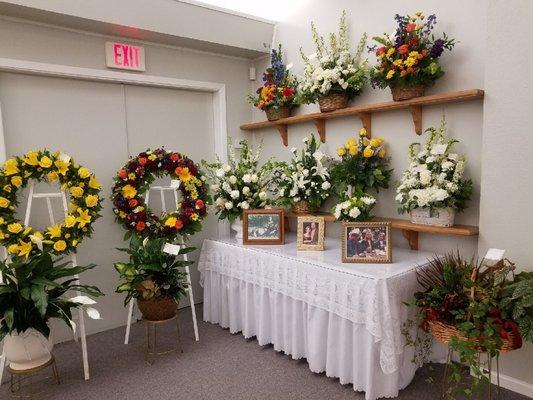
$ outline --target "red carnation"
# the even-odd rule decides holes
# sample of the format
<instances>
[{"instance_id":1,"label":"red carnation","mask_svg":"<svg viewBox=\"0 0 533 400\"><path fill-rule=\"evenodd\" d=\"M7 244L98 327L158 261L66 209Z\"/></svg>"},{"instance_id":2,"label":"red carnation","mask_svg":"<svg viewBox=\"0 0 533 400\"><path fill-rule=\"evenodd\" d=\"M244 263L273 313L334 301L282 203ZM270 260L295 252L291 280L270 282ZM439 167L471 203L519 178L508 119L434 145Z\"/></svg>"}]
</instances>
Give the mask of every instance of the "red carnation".
<instances>
[{"instance_id":1,"label":"red carnation","mask_svg":"<svg viewBox=\"0 0 533 400\"><path fill-rule=\"evenodd\" d=\"M172 153L170 157L172 161L178 161L181 157L182 156L178 153L174 152L175 153Z\"/></svg>"},{"instance_id":2,"label":"red carnation","mask_svg":"<svg viewBox=\"0 0 533 400\"><path fill-rule=\"evenodd\" d=\"M409 51L409 46L406 44L405 44L398 47L398 52L403 55L408 53Z\"/></svg>"},{"instance_id":3,"label":"red carnation","mask_svg":"<svg viewBox=\"0 0 533 400\"><path fill-rule=\"evenodd\" d=\"M138 204L139 203L137 199L133 198L128 201L128 205L132 208L136 207Z\"/></svg>"},{"instance_id":4,"label":"red carnation","mask_svg":"<svg viewBox=\"0 0 533 400\"><path fill-rule=\"evenodd\" d=\"M182 220L181 219L177 219L177 220L175 224L175 228L178 230L182 229L184 224Z\"/></svg>"},{"instance_id":5,"label":"red carnation","mask_svg":"<svg viewBox=\"0 0 533 400\"><path fill-rule=\"evenodd\" d=\"M135 228L137 231L141 231L145 229L146 226L144 222L142 221L138 221L136 224Z\"/></svg>"},{"instance_id":6,"label":"red carnation","mask_svg":"<svg viewBox=\"0 0 533 400\"><path fill-rule=\"evenodd\" d=\"M127 178L128 174L128 172L124 169L120 169L117 174L120 178L124 179Z\"/></svg>"},{"instance_id":7,"label":"red carnation","mask_svg":"<svg viewBox=\"0 0 533 400\"><path fill-rule=\"evenodd\" d=\"M195 204L196 208L199 209L203 208L205 205L204 201L200 199L198 199Z\"/></svg>"},{"instance_id":8,"label":"red carnation","mask_svg":"<svg viewBox=\"0 0 533 400\"><path fill-rule=\"evenodd\" d=\"M414 23L410 23L408 24L407 24L405 28L407 32L414 32L412 31L416 30L416 24Z\"/></svg>"},{"instance_id":9,"label":"red carnation","mask_svg":"<svg viewBox=\"0 0 533 400\"><path fill-rule=\"evenodd\" d=\"M283 96L288 97L290 97L294 95L294 90L291 88L284 88L283 91Z\"/></svg>"},{"instance_id":10,"label":"red carnation","mask_svg":"<svg viewBox=\"0 0 533 400\"><path fill-rule=\"evenodd\" d=\"M385 53L386 49L386 47L382 46L384 47L379 47L376 52L377 57L378 56L384 53Z\"/></svg>"},{"instance_id":11,"label":"red carnation","mask_svg":"<svg viewBox=\"0 0 533 400\"><path fill-rule=\"evenodd\" d=\"M143 157L139 157L138 161L140 165L144 166L145 165L147 164L148 160L147 158Z\"/></svg>"}]
</instances>

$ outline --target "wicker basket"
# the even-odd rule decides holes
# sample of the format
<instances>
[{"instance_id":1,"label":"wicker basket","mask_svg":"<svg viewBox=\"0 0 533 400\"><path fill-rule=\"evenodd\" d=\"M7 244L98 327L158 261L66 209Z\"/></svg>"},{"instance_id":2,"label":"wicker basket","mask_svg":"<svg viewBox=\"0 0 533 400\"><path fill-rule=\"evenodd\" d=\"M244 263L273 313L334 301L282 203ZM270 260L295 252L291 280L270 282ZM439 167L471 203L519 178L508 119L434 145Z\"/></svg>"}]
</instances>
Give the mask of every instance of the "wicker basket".
<instances>
[{"instance_id":1,"label":"wicker basket","mask_svg":"<svg viewBox=\"0 0 533 400\"><path fill-rule=\"evenodd\" d=\"M426 88L422 85L416 85L414 86L397 86L391 87L392 96L394 101L401 101L423 96Z\"/></svg>"},{"instance_id":2,"label":"wicker basket","mask_svg":"<svg viewBox=\"0 0 533 400\"><path fill-rule=\"evenodd\" d=\"M454 326L438 321L427 321L432 334L435 339L445 344L449 343L452 337L457 337L458 340L468 342L476 342L476 340L472 338L468 338ZM518 349L522 346L522 339L518 336L511 332L508 332L508 338L504 339L502 337L503 344L499 351L502 352L509 352ZM483 350L480 346L478 350Z\"/></svg>"},{"instance_id":3,"label":"wicker basket","mask_svg":"<svg viewBox=\"0 0 533 400\"><path fill-rule=\"evenodd\" d=\"M292 209L293 213L298 214L310 214L314 212L315 210L313 206L307 201L299 201L294 204L293 203Z\"/></svg>"},{"instance_id":4,"label":"wicker basket","mask_svg":"<svg viewBox=\"0 0 533 400\"><path fill-rule=\"evenodd\" d=\"M165 297L155 300L151 300L137 299L138 306L145 320L154 321L163 321L172 318L176 315L177 311L177 305L175 300L171 297Z\"/></svg>"},{"instance_id":5,"label":"wicker basket","mask_svg":"<svg viewBox=\"0 0 533 400\"><path fill-rule=\"evenodd\" d=\"M338 109L342 109L347 107L348 103L348 95L345 93L331 93L326 96L322 97L321 96L318 100L321 112L329 112L334 111Z\"/></svg>"},{"instance_id":6,"label":"wicker basket","mask_svg":"<svg viewBox=\"0 0 533 400\"><path fill-rule=\"evenodd\" d=\"M432 214L429 209L423 208L418 208L411 211L410 216L411 222L415 224L437 226L446 227L450 227L454 225L455 215L455 210L451 208L441 208L434 210Z\"/></svg>"},{"instance_id":7,"label":"wicker basket","mask_svg":"<svg viewBox=\"0 0 533 400\"><path fill-rule=\"evenodd\" d=\"M273 107L269 107L265 109L266 116L269 121L273 121L284 118L290 117L291 113L291 107L287 106L283 106L278 108Z\"/></svg>"}]
</instances>

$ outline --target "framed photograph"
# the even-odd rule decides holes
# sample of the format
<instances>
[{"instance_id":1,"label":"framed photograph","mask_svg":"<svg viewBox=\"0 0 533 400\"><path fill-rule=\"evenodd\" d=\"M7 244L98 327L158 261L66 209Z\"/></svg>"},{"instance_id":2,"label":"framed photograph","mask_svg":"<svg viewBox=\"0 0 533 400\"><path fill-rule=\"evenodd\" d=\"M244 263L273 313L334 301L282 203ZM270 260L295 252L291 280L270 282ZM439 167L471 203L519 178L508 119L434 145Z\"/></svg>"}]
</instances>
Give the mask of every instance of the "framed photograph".
<instances>
[{"instance_id":1,"label":"framed photograph","mask_svg":"<svg viewBox=\"0 0 533 400\"><path fill-rule=\"evenodd\" d=\"M266 245L278 245L284 243L284 209L251 209L243 211L243 244Z\"/></svg>"},{"instance_id":2,"label":"framed photograph","mask_svg":"<svg viewBox=\"0 0 533 400\"><path fill-rule=\"evenodd\" d=\"M320 251L324 250L324 245L325 223L324 217L305 216L297 217L297 250L303 250Z\"/></svg>"},{"instance_id":3,"label":"framed photograph","mask_svg":"<svg viewBox=\"0 0 533 400\"><path fill-rule=\"evenodd\" d=\"M348 222L343 224L342 233L342 262L347 263L388 263L392 262L391 227L390 222Z\"/></svg>"}]
</instances>

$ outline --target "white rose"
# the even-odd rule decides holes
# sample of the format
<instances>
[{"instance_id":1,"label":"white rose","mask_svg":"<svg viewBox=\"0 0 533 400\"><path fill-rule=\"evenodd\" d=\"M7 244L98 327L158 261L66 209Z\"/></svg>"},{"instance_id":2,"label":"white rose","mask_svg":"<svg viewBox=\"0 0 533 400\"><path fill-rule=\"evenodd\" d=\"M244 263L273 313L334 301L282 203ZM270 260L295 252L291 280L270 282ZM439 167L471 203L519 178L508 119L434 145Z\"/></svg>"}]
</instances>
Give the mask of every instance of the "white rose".
<instances>
[{"instance_id":1,"label":"white rose","mask_svg":"<svg viewBox=\"0 0 533 400\"><path fill-rule=\"evenodd\" d=\"M244 183L250 183L251 181L251 176L249 174L245 174L242 179Z\"/></svg>"},{"instance_id":2,"label":"white rose","mask_svg":"<svg viewBox=\"0 0 533 400\"><path fill-rule=\"evenodd\" d=\"M218 197L215 201L215 204L220 207L224 205L225 201L222 197Z\"/></svg>"},{"instance_id":3,"label":"white rose","mask_svg":"<svg viewBox=\"0 0 533 400\"><path fill-rule=\"evenodd\" d=\"M267 194L263 191L259 193L259 199L264 200L267 198Z\"/></svg>"},{"instance_id":4,"label":"white rose","mask_svg":"<svg viewBox=\"0 0 533 400\"><path fill-rule=\"evenodd\" d=\"M375 198L369 196L365 196L360 199L364 204L369 205L374 204L376 202Z\"/></svg>"},{"instance_id":5,"label":"white rose","mask_svg":"<svg viewBox=\"0 0 533 400\"><path fill-rule=\"evenodd\" d=\"M420 174L420 181L422 184L423 185L428 185L431 181L431 175L430 171L426 170L422 170Z\"/></svg>"},{"instance_id":6,"label":"white rose","mask_svg":"<svg viewBox=\"0 0 533 400\"><path fill-rule=\"evenodd\" d=\"M361 212L356 206L349 211L349 216L352 218L357 218L361 213Z\"/></svg>"},{"instance_id":7,"label":"white rose","mask_svg":"<svg viewBox=\"0 0 533 400\"><path fill-rule=\"evenodd\" d=\"M244 209L249 209L250 206L249 206L248 202L244 201L241 204L241 208Z\"/></svg>"},{"instance_id":8,"label":"white rose","mask_svg":"<svg viewBox=\"0 0 533 400\"><path fill-rule=\"evenodd\" d=\"M253 174L251 177L251 182L256 183L258 180L258 176L257 174Z\"/></svg>"},{"instance_id":9,"label":"white rose","mask_svg":"<svg viewBox=\"0 0 533 400\"><path fill-rule=\"evenodd\" d=\"M223 170L226 172L229 172L231 169L231 167L227 164L223 166Z\"/></svg>"},{"instance_id":10,"label":"white rose","mask_svg":"<svg viewBox=\"0 0 533 400\"><path fill-rule=\"evenodd\" d=\"M230 194L231 198L236 199L238 198L240 194L238 190L232 190Z\"/></svg>"},{"instance_id":11,"label":"white rose","mask_svg":"<svg viewBox=\"0 0 533 400\"><path fill-rule=\"evenodd\" d=\"M284 197L285 192L285 188L281 188L278 193L279 197Z\"/></svg>"},{"instance_id":12,"label":"white rose","mask_svg":"<svg viewBox=\"0 0 533 400\"><path fill-rule=\"evenodd\" d=\"M324 182L323 182L321 186L323 190L326 190L330 188L331 186L330 182L326 181Z\"/></svg>"},{"instance_id":13,"label":"white rose","mask_svg":"<svg viewBox=\"0 0 533 400\"><path fill-rule=\"evenodd\" d=\"M215 192L218 192L220 188L221 187L217 184L213 184L212 186L211 184L211 190Z\"/></svg>"},{"instance_id":14,"label":"white rose","mask_svg":"<svg viewBox=\"0 0 533 400\"><path fill-rule=\"evenodd\" d=\"M230 201L229 201L224 204L226 205L224 205L227 210L231 210L229 209L233 208L233 203Z\"/></svg>"},{"instance_id":15,"label":"white rose","mask_svg":"<svg viewBox=\"0 0 533 400\"><path fill-rule=\"evenodd\" d=\"M296 202L300 201L300 197L293 197L293 201Z\"/></svg>"},{"instance_id":16,"label":"white rose","mask_svg":"<svg viewBox=\"0 0 533 400\"><path fill-rule=\"evenodd\" d=\"M216 176L220 178L224 176L225 174L224 170L222 169L217 169L216 172Z\"/></svg>"},{"instance_id":17,"label":"white rose","mask_svg":"<svg viewBox=\"0 0 533 400\"><path fill-rule=\"evenodd\" d=\"M237 178L233 175L228 178L228 179L231 184L235 184L237 182Z\"/></svg>"},{"instance_id":18,"label":"white rose","mask_svg":"<svg viewBox=\"0 0 533 400\"><path fill-rule=\"evenodd\" d=\"M228 182L224 182L222 185L222 189L227 192L229 193L231 191L231 187Z\"/></svg>"},{"instance_id":19,"label":"white rose","mask_svg":"<svg viewBox=\"0 0 533 400\"><path fill-rule=\"evenodd\" d=\"M248 186L244 186L242 189L242 193L245 195L246 195L250 192L250 188Z\"/></svg>"},{"instance_id":20,"label":"white rose","mask_svg":"<svg viewBox=\"0 0 533 400\"><path fill-rule=\"evenodd\" d=\"M342 209L346 209L350 207L350 202L348 201L346 201L340 204L341 208Z\"/></svg>"}]
</instances>

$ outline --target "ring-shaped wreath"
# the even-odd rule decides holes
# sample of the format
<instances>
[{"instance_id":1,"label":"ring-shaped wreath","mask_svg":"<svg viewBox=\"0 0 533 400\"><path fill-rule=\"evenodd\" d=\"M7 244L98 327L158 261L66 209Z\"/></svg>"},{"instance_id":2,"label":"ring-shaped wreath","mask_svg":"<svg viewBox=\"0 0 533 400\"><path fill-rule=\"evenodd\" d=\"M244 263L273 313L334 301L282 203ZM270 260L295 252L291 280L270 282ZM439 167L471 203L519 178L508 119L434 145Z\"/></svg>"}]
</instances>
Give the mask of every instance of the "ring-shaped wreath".
<instances>
[{"instance_id":1,"label":"ring-shaped wreath","mask_svg":"<svg viewBox=\"0 0 533 400\"><path fill-rule=\"evenodd\" d=\"M112 198L116 219L127 229L126 238L134 232L144 237L164 236L171 240L181 235L189 235L201 230L201 222L207 213L207 205L209 201L208 189L205 182L206 178L191 159L177 152L169 152L162 148L148 150L129 160L117 173L112 193ZM160 178L169 175L173 180L174 185L181 194L182 199L178 201L177 210L169 213L164 213L159 216L155 215L147 206L143 197L156 177Z\"/></svg>"},{"instance_id":2,"label":"ring-shaped wreath","mask_svg":"<svg viewBox=\"0 0 533 400\"><path fill-rule=\"evenodd\" d=\"M56 254L66 254L75 250L81 241L92 233L92 223L100 216L101 202L99 195L101 185L91 171L87 168L76 164L71 157L58 151L54 153L47 150L36 151L32 150L21 157L17 156L7 160L0 172L0 244L6 247L9 254L26 258L43 250ZM25 225L15 217L18 200L17 195L32 179L39 182L45 181L50 183L59 182L63 191L69 195L68 213L63 222L48 227L44 233Z\"/></svg>"}]
</instances>

